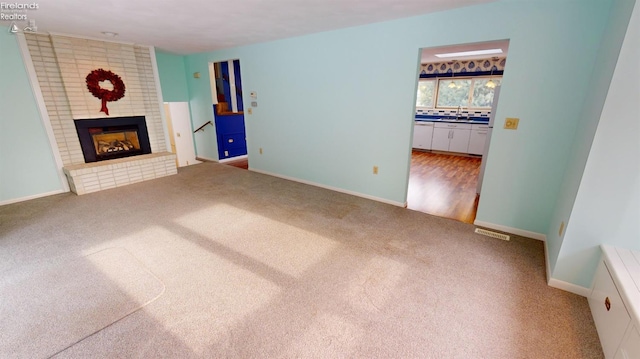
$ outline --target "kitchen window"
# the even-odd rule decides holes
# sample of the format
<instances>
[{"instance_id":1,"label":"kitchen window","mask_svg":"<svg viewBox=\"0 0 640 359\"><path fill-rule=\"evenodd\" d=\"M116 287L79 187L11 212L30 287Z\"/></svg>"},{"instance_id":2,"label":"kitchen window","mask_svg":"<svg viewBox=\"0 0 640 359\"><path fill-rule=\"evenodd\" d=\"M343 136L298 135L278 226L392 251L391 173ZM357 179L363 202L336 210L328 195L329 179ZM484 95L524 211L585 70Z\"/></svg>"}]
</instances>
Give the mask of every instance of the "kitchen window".
<instances>
[{"instance_id":1,"label":"kitchen window","mask_svg":"<svg viewBox=\"0 0 640 359\"><path fill-rule=\"evenodd\" d=\"M475 77L445 78L425 80L419 80L416 102L416 107L431 108L456 108L459 106L465 108L490 109L493 98L494 88L486 86L490 80L496 85L501 85L501 76L493 76L491 77Z\"/></svg>"},{"instance_id":2,"label":"kitchen window","mask_svg":"<svg viewBox=\"0 0 640 359\"><path fill-rule=\"evenodd\" d=\"M418 83L417 95L416 106L419 107L424 107L433 108L434 106L435 91L436 79L432 80L420 80Z\"/></svg>"}]
</instances>

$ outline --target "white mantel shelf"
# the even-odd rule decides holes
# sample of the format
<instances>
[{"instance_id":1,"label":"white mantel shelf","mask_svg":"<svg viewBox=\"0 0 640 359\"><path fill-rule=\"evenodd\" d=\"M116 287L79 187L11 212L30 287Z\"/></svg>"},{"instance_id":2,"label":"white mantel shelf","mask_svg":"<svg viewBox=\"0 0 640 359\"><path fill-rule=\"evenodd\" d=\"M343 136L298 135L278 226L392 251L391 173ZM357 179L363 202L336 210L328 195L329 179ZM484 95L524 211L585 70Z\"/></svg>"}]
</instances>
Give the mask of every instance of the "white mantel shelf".
<instances>
[{"instance_id":1,"label":"white mantel shelf","mask_svg":"<svg viewBox=\"0 0 640 359\"><path fill-rule=\"evenodd\" d=\"M177 174L176 158L175 154L168 152L161 152L149 154L104 161L89 163L70 165L62 168L69 182L71 191L80 195L123 186L130 184L162 177Z\"/></svg>"}]
</instances>

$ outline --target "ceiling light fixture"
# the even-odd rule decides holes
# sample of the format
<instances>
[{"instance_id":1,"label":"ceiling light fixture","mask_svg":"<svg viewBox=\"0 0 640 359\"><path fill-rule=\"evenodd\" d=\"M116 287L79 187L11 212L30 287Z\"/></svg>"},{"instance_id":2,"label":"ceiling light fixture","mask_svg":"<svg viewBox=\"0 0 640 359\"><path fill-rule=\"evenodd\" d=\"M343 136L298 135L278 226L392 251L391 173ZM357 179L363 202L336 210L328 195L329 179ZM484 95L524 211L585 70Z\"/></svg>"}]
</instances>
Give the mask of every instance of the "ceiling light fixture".
<instances>
[{"instance_id":1,"label":"ceiling light fixture","mask_svg":"<svg viewBox=\"0 0 640 359\"><path fill-rule=\"evenodd\" d=\"M487 87L492 89L496 87L496 84L492 81L492 77L491 77L490 78L488 82L484 85ZM492 68L490 76L493 76L492 75L493 70Z\"/></svg>"},{"instance_id":2,"label":"ceiling light fixture","mask_svg":"<svg viewBox=\"0 0 640 359\"><path fill-rule=\"evenodd\" d=\"M101 33L104 35L104 36L113 38L118 36L118 33L105 31Z\"/></svg>"},{"instance_id":3,"label":"ceiling light fixture","mask_svg":"<svg viewBox=\"0 0 640 359\"><path fill-rule=\"evenodd\" d=\"M504 52L500 49L488 49L484 50L479 50L459 52L450 53L436 54L434 56L441 58L459 57L474 56L480 55L499 54L503 53Z\"/></svg>"},{"instance_id":4,"label":"ceiling light fixture","mask_svg":"<svg viewBox=\"0 0 640 359\"><path fill-rule=\"evenodd\" d=\"M454 83L453 78L455 77L455 73L452 73L452 79L450 83L449 83L447 87L452 89L457 87L458 86Z\"/></svg>"}]
</instances>

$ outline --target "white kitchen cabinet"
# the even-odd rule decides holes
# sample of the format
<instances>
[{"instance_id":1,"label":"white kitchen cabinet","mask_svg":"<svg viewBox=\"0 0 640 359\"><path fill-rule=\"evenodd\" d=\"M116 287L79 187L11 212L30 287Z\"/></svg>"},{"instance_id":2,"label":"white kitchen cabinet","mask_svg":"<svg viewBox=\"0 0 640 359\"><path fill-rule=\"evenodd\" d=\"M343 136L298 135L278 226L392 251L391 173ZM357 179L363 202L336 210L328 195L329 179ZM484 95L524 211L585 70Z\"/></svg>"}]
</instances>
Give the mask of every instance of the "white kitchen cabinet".
<instances>
[{"instance_id":1,"label":"white kitchen cabinet","mask_svg":"<svg viewBox=\"0 0 640 359\"><path fill-rule=\"evenodd\" d=\"M640 336L638 332L640 325L640 292L638 284L640 284L640 252L618 248L606 245L602 245L603 256L595 275L592 290L588 300L605 357L609 359L623 359L640 358Z\"/></svg>"},{"instance_id":2,"label":"white kitchen cabinet","mask_svg":"<svg viewBox=\"0 0 640 359\"><path fill-rule=\"evenodd\" d=\"M424 149L428 150L432 148L432 138L434 126L433 122L416 121L414 126L413 143L412 147L419 149Z\"/></svg>"},{"instance_id":3,"label":"white kitchen cabinet","mask_svg":"<svg viewBox=\"0 0 640 359\"><path fill-rule=\"evenodd\" d=\"M481 155L483 154L484 149L488 131L488 125L477 125L473 124L470 133L468 153L472 154Z\"/></svg>"},{"instance_id":4,"label":"white kitchen cabinet","mask_svg":"<svg viewBox=\"0 0 640 359\"><path fill-rule=\"evenodd\" d=\"M598 332L605 358L613 358L615 353L630 322L630 318L612 278L610 273L604 261L599 264L594 281L593 289L588 301Z\"/></svg>"},{"instance_id":5,"label":"white kitchen cabinet","mask_svg":"<svg viewBox=\"0 0 640 359\"><path fill-rule=\"evenodd\" d=\"M468 152L468 149L470 137L470 129L452 129L452 135L449 147L449 151L453 152L466 153Z\"/></svg>"},{"instance_id":6,"label":"white kitchen cabinet","mask_svg":"<svg viewBox=\"0 0 640 359\"><path fill-rule=\"evenodd\" d=\"M434 150L445 151L449 151L450 134L451 130L447 128L442 128L436 127L433 129L432 148Z\"/></svg>"},{"instance_id":7,"label":"white kitchen cabinet","mask_svg":"<svg viewBox=\"0 0 640 359\"><path fill-rule=\"evenodd\" d=\"M464 153L468 152L469 141L471 129L471 124L453 123L435 123L434 128L432 144L432 149L435 150Z\"/></svg>"}]
</instances>

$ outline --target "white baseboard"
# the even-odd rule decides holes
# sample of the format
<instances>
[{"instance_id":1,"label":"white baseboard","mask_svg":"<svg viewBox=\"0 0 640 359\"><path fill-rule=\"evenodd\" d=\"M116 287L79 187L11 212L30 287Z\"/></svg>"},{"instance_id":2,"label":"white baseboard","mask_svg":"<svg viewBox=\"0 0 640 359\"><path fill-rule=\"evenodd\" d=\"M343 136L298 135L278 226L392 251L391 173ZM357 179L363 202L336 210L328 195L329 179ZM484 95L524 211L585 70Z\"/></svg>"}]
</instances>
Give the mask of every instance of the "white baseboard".
<instances>
[{"instance_id":1,"label":"white baseboard","mask_svg":"<svg viewBox=\"0 0 640 359\"><path fill-rule=\"evenodd\" d=\"M585 297L589 296L591 292L591 289L580 286L567 282L556 279L551 277L551 270L549 257L548 253L547 242L544 242L544 253L546 265L546 272L547 284L551 287L563 290L572 293Z\"/></svg>"},{"instance_id":2,"label":"white baseboard","mask_svg":"<svg viewBox=\"0 0 640 359\"><path fill-rule=\"evenodd\" d=\"M329 186L322 184L314 182L278 174L252 168L249 168L250 171L284 179L318 187L334 191L351 195L368 199L396 206L402 207L406 207L406 201L405 203L393 201L386 199L357 192L351 191L336 187Z\"/></svg>"},{"instance_id":3,"label":"white baseboard","mask_svg":"<svg viewBox=\"0 0 640 359\"><path fill-rule=\"evenodd\" d=\"M491 223L477 220L475 220L474 225L487 228L492 229L524 237L532 238L537 240L546 241L546 235L539 233L501 225Z\"/></svg>"},{"instance_id":4,"label":"white baseboard","mask_svg":"<svg viewBox=\"0 0 640 359\"><path fill-rule=\"evenodd\" d=\"M548 285L554 288L560 289L569 292L585 297L589 297L591 290L588 288L584 287L567 282L559 280L552 278L548 279Z\"/></svg>"},{"instance_id":5,"label":"white baseboard","mask_svg":"<svg viewBox=\"0 0 640 359\"><path fill-rule=\"evenodd\" d=\"M2 201L0 201L0 206L20 202L26 201L38 198L54 195L69 192L67 189L67 191L63 190L57 190L53 191L19 198Z\"/></svg>"}]
</instances>

